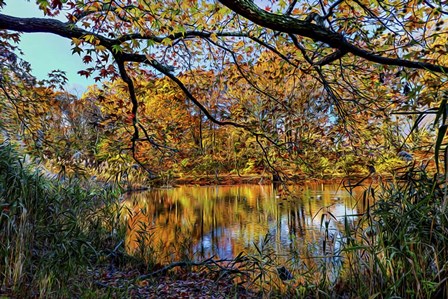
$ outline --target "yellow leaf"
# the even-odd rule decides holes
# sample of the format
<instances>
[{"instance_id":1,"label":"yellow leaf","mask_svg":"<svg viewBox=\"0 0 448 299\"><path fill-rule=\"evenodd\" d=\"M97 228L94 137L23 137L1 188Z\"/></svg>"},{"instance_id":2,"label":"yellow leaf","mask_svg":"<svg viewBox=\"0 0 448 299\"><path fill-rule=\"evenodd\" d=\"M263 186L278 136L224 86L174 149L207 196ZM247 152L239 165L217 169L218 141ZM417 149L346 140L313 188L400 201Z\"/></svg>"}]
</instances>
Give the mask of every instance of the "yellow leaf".
<instances>
[{"instance_id":1,"label":"yellow leaf","mask_svg":"<svg viewBox=\"0 0 448 299\"><path fill-rule=\"evenodd\" d=\"M82 42L82 40L76 38L72 38L72 41L74 45L79 46Z\"/></svg>"},{"instance_id":2,"label":"yellow leaf","mask_svg":"<svg viewBox=\"0 0 448 299\"><path fill-rule=\"evenodd\" d=\"M239 48L240 48L244 46L244 42L242 40L238 42L234 45L234 48L238 49Z\"/></svg>"},{"instance_id":3,"label":"yellow leaf","mask_svg":"<svg viewBox=\"0 0 448 299\"><path fill-rule=\"evenodd\" d=\"M218 37L217 37L216 33L212 33L210 36L210 38L212 41L216 43L218 41Z\"/></svg>"},{"instance_id":4,"label":"yellow leaf","mask_svg":"<svg viewBox=\"0 0 448 299\"><path fill-rule=\"evenodd\" d=\"M162 44L165 46L171 46L172 44L172 40L169 38L167 37L162 40Z\"/></svg>"},{"instance_id":5,"label":"yellow leaf","mask_svg":"<svg viewBox=\"0 0 448 299\"><path fill-rule=\"evenodd\" d=\"M96 47L95 45L95 49L100 52L103 52L107 50L107 48L101 45L97 45Z\"/></svg>"},{"instance_id":6,"label":"yellow leaf","mask_svg":"<svg viewBox=\"0 0 448 299\"><path fill-rule=\"evenodd\" d=\"M94 35L85 35L84 38L84 40L88 42L89 43L93 43L93 42L95 39Z\"/></svg>"}]
</instances>

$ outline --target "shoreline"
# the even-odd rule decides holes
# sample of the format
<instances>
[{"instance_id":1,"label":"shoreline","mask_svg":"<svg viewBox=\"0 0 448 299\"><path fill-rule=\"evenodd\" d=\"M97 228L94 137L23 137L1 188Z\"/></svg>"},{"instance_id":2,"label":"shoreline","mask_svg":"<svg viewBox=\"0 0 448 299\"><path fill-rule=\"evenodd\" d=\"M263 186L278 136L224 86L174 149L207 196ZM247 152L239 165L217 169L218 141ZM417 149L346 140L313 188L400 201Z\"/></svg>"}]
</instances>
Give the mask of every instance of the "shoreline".
<instances>
[{"instance_id":1,"label":"shoreline","mask_svg":"<svg viewBox=\"0 0 448 299\"><path fill-rule=\"evenodd\" d=\"M213 175L203 175L179 177L174 178L167 183L160 180L153 180L150 185L130 184L132 185L123 188L124 192L135 192L153 189L166 189L175 188L181 186L217 186L250 185L272 185L270 184L279 185L283 182L276 182L267 176L259 175L253 174L255 175L221 175L217 176ZM373 182L373 177L363 177L359 175L354 175L347 177L342 177L326 178L322 179L314 178L294 177L283 183L287 185L304 184L342 184L343 181L346 184L356 184L361 182L364 184Z\"/></svg>"}]
</instances>

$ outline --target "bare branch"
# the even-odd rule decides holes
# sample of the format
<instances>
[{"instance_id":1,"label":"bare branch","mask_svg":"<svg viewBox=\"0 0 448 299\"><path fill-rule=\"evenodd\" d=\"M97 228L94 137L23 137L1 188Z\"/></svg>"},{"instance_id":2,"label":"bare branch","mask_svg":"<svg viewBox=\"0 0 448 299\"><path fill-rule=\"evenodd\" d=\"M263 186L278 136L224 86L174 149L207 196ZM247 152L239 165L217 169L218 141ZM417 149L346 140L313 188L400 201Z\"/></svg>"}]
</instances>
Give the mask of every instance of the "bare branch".
<instances>
[{"instance_id":1,"label":"bare branch","mask_svg":"<svg viewBox=\"0 0 448 299\"><path fill-rule=\"evenodd\" d=\"M324 76L319 66L313 64L312 60L308 56L306 52L306 49L302 46L294 35L290 35L291 38L294 44L301 52L306 61L312 65L317 73L318 73L320 80L320 81L330 97L333 101L337 109L339 115L344 118L347 114L342 107L340 103L340 101L338 97L331 88Z\"/></svg>"}]
</instances>

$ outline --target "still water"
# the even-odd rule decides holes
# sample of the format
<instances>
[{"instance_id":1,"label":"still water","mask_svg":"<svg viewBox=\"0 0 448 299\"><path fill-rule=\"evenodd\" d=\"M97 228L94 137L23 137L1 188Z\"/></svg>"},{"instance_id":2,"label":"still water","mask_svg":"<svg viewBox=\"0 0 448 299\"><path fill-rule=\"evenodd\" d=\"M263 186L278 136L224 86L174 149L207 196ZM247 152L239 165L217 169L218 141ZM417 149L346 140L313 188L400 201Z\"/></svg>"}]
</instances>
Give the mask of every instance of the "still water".
<instances>
[{"instance_id":1,"label":"still water","mask_svg":"<svg viewBox=\"0 0 448 299\"><path fill-rule=\"evenodd\" d=\"M128 194L124 202L128 232L126 242L128 251L135 252L144 248L157 252L160 262L179 260L186 257L198 260L212 256L218 258L232 258L242 252L246 253L254 251L256 247L266 245L266 236L269 236L269 245L278 256L289 257L299 252L301 255L322 256L328 248L328 240L334 241L331 250L338 246L336 241L346 226L353 224L364 209L360 196L363 190L356 190L351 193L337 185L309 184L307 185L290 187L293 191L294 197L287 197L282 189L277 189L270 185L211 186L206 187L186 186L170 189L160 189Z\"/></svg>"}]
</instances>

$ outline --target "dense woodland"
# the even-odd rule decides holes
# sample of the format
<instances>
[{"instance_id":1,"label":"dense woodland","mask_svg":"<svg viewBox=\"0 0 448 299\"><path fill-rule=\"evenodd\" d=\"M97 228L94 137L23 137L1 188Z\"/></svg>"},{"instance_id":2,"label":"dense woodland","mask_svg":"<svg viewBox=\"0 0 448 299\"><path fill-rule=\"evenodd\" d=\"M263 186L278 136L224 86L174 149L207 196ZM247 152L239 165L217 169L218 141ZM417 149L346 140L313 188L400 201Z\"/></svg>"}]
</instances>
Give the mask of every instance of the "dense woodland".
<instances>
[{"instance_id":1,"label":"dense woodland","mask_svg":"<svg viewBox=\"0 0 448 299\"><path fill-rule=\"evenodd\" d=\"M32 234L26 229L24 211L30 210L33 215L28 221L40 229L43 223L53 223L55 229L67 216L64 209L73 205L72 227L64 237L56 230L32 238L38 252L45 254L53 252L45 235L87 240L90 247L78 244L89 258L88 267L115 254L120 242L118 236L90 241L95 229L107 230L119 225L115 222L103 225L91 207L84 206L87 197L106 210L101 217L113 221L115 182L121 187L171 185L174 181L195 183L198 177L208 176L215 183L225 176L256 177L256 181L302 182L308 179L333 179L379 177L391 182L401 181L395 189L367 190L364 197L380 197L384 202L365 215L356 231L346 231L351 248L347 252L358 264L335 289L328 290L326 282L306 286L301 294L316 297L333 297L358 294L386 297L391 296L423 298L448 294L446 277L448 250L447 241L446 148L447 114L447 5L442 1L287 0L271 1L232 0L209 1L89 0L37 0L36 4L45 16L41 18L19 18L2 14L1 10L10 0L0 0L0 132L2 162L1 191L3 244L12 244L27 257L33 254L22 247ZM72 40L72 55L80 55L85 64L79 71L80 76L92 77L98 82L79 97L66 91L67 81L64 71L55 70L44 80L37 80L32 73L32 66L20 57L20 36L36 32L50 33ZM32 260L24 264L4 245L1 252L3 258L0 294L63 297L73 293L86 295L70 284L70 274L53 282L34 281L31 274L36 266ZM362 230L381 222L385 228L380 237L366 238ZM396 235L397 219L407 219L409 226ZM395 267L381 261L392 261L398 251L402 257ZM83 269L74 254L73 263L66 269ZM20 190L20 176L34 188ZM50 277L51 267L40 267L43 277ZM82 213L92 214L92 222L81 222ZM368 272L371 278L368 283L355 279ZM22 272L5 270L20 265L28 268ZM400 199L401 205L388 205L388 198ZM89 285L92 297L104 293ZM40 194L47 199L39 203L32 194ZM62 200L53 190L68 192ZM279 290L293 297L294 291L288 288ZM51 293L61 285L66 293ZM31 173L37 168L40 174L34 179ZM406 272L406 278L399 280L400 271ZM267 295L263 291L246 296ZM64 22L53 18L64 15ZM348 286L353 281L358 289Z\"/></svg>"},{"instance_id":2,"label":"dense woodland","mask_svg":"<svg viewBox=\"0 0 448 299\"><path fill-rule=\"evenodd\" d=\"M133 148L132 136L133 128L131 107L126 99L128 92L127 86L120 80L92 86L79 98L55 87L63 81L63 74L54 74L53 82L36 83L33 78L22 78L12 71L6 73L4 79L4 99L1 112L7 115L2 122L3 138L21 141L27 150L47 163L51 171L60 175L99 176L104 179L129 175L141 183L152 184L153 179L160 178L207 175L248 175L279 174L285 179L326 178L368 174L371 166L379 173L389 175L407 161L398 154L403 151L418 155L418 163L425 166L431 157L434 134L431 122L426 121L426 126L413 127L418 115L404 116L362 110L341 116L320 98L322 93L305 73L300 72L283 75L272 65L278 65L281 61L270 53L264 53L252 67L260 85L267 86L275 82L272 92L287 98L286 107L249 93L238 70L208 71L192 71L180 76L188 87L194 89L201 103L216 119L237 119L250 129L232 126L220 126L207 119L198 107L191 104L177 85L167 78L158 78L139 71L134 84L138 91L139 123L143 136ZM372 96L380 98L380 82L370 82ZM200 81L199 77L216 78L216 82ZM408 99L400 92L396 92L397 98ZM228 94L220 95L221 89L226 89Z\"/></svg>"}]
</instances>

